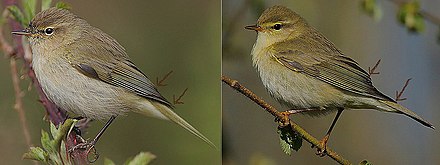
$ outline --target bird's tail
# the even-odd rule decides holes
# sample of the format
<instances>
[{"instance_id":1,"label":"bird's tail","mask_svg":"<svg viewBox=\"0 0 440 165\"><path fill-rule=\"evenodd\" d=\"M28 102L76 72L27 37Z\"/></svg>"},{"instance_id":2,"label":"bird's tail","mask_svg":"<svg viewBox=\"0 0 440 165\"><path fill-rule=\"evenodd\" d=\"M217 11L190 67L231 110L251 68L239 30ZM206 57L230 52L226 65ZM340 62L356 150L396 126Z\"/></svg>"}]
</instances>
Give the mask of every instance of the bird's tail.
<instances>
[{"instance_id":1,"label":"bird's tail","mask_svg":"<svg viewBox=\"0 0 440 165\"><path fill-rule=\"evenodd\" d=\"M420 117L415 113L408 109L394 102L389 101L379 100L382 104L383 103L394 110L398 112L396 113L401 113L415 120L424 125L433 129L435 129L435 127L430 123Z\"/></svg>"},{"instance_id":2,"label":"bird's tail","mask_svg":"<svg viewBox=\"0 0 440 165\"><path fill-rule=\"evenodd\" d=\"M146 110L145 112L139 111L139 113L142 113L148 116L151 116L164 119L168 119L174 122L182 127L205 142L211 146L215 148L217 148L213 143L196 129L191 125L174 112L168 107L162 104L157 102L151 101L150 103L153 105L156 110L160 112L161 115L151 115L151 112L146 112L152 110Z\"/></svg>"}]
</instances>

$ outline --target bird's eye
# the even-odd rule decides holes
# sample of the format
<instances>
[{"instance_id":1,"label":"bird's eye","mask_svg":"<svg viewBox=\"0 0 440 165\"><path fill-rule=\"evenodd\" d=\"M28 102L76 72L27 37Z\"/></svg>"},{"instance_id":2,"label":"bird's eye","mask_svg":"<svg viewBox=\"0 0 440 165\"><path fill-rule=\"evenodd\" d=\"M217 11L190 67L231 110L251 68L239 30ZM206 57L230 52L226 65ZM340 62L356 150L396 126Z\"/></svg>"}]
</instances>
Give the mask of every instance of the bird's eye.
<instances>
[{"instance_id":1,"label":"bird's eye","mask_svg":"<svg viewBox=\"0 0 440 165\"><path fill-rule=\"evenodd\" d=\"M46 28L44 31L46 35L52 35L54 31L54 29L52 28Z\"/></svg>"},{"instance_id":2,"label":"bird's eye","mask_svg":"<svg viewBox=\"0 0 440 165\"><path fill-rule=\"evenodd\" d=\"M282 26L280 23L278 23L274 25L273 26L272 28L276 30L280 30Z\"/></svg>"}]
</instances>

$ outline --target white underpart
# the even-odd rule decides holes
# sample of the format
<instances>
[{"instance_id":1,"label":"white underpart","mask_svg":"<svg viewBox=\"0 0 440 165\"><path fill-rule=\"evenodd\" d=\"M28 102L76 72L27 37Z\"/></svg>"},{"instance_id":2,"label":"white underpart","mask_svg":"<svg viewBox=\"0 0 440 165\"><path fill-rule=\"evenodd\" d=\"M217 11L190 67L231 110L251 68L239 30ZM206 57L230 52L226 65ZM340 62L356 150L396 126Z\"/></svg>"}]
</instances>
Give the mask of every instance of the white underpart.
<instances>
[{"instance_id":1,"label":"white underpart","mask_svg":"<svg viewBox=\"0 0 440 165\"><path fill-rule=\"evenodd\" d=\"M289 108L329 108L333 109L336 107L344 107L349 106L346 104L352 104L354 107L359 106L365 106L365 101L371 103L371 101L376 102L376 101L366 98L360 98L356 96L345 93L331 85L304 74L293 71L290 72L282 71L288 69L276 61L267 51L267 46L279 41L265 33L258 33L257 40L253 47L252 54L253 64L258 70L263 84L273 97L274 97L278 100L283 100L288 103Z\"/></svg>"}]
</instances>

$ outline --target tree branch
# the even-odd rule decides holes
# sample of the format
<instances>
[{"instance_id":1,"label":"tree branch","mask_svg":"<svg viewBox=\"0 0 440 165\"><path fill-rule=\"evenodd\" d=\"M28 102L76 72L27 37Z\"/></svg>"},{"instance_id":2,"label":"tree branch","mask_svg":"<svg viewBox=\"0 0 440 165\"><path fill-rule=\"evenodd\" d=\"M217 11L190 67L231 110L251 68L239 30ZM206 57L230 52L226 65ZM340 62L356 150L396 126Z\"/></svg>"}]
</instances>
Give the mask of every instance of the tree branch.
<instances>
[{"instance_id":1,"label":"tree branch","mask_svg":"<svg viewBox=\"0 0 440 165\"><path fill-rule=\"evenodd\" d=\"M67 119L67 115L65 111L56 106L55 104L48 100L39 83L32 68L32 53L30 47L24 42L22 42L22 36L12 36L13 40L13 45L15 45L15 50L11 43L7 42L4 36L4 24L0 26L0 42L1 50L6 55L11 58L11 73L15 94L16 101L14 107L17 111L19 113L20 121L22 125L26 142L29 146L31 144L29 130L28 132L25 116L25 111L23 107L22 98L23 93L22 92L19 85L20 81L17 68L16 60L22 60L24 69L27 70L27 75L31 80L35 88L39 98L39 100L43 105L48 115L51 122L58 126L59 124L63 122ZM71 153L71 156L74 162L81 164L83 163L87 163L87 152L80 150L76 150L75 153ZM80 136L78 136L75 132L71 132L66 140L67 149L71 148L81 142ZM21 30L22 28L20 24L11 18L8 18L9 13L5 9L2 15L4 19L8 19L7 23L13 31ZM4 7L13 5L17 5L17 0L3 0L2 2Z\"/></svg>"},{"instance_id":2,"label":"tree branch","mask_svg":"<svg viewBox=\"0 0 440 165\"><path fill-rule=\"evenodd\" d=\"M15 91L15 103L14 108L17 112L18 113L23 132L28 147L32 147L31 137L29 131L27 124L26 118L23 106L22 98L24 94L21 90L19 84L19 78L16 64L16 60L13 58L11 58L10 61L11 73L14 91Z\"/></svg>"},{"instance_id":3,"label":"tree branch","mask_svg":"<svg viewBox=\"0 0 440 165\"><path fill-rule=\"evenodd\" d=\"M281 112L277 111L274 107L264 101L251 91L243 86L236 80L231 79L223 75L222 80L223 82L239 92L244 95L257 104L273 116L278 119L283 123L289 123L291 127L291 129L301 135L306 141L320 149L323 150L323 149L318 140L310 134L297 124L289 119L289 118L284 116ZM339 155L328 147L325 150L327 151L327 155L334 160L340 164L352 164L347 160Z\"/></svg>"},{"instance_id":4,"label":"tree branch","mask_svg":"<svg viewBox=\"0 0 440 165\"><path fill-rule=\"evenodd\" d=\"M17 53L13 48L5 39L3 33L3 26L0 26L0 42L1 48L4 53L7 57L10 57L10 64L12 81L15 94L15 101L14 108L17 112L18 113L23 132L25 138L26 144L30 147L32 146L31 137L28 128L25 114L22 101L23 93L21 90L19 83L20 81L17 68L16 59L12 57L17 56ZM6 18L7 13L6 11L2 13L3 18Z\"/></svg>"}]
</instances>

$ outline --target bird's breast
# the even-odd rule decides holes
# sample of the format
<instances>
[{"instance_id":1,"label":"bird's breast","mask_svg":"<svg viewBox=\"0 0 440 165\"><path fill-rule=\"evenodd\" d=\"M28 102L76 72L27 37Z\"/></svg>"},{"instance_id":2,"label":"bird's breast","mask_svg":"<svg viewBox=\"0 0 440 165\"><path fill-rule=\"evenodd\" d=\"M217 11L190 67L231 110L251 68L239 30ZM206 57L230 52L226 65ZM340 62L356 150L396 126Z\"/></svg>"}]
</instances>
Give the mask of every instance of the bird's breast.
<instances>
[{"instance_id":1,"label":"bird's breast","mask_svg":"<svg viewBox=\"0 0 440 165\"><path fill-rule=\"evenodd\" d=\"M257 42L254 46L252 53L253 64L257 69L263 84L272 96L281 103L293 109L316 108L330 108L339 107L344 104L343 93L331 85L328 84L317 79L299 72L291 70L276 61L268 52L269 51Z\"/></svg>"},{"instance_id":2,"label":"bird's breast","mask_svg":"<svg viewBox=\"0 0 440 165\"><path fill-rule=\"evenodd\" d=\"M33 66L36 77L40 83L43 90L49 99L59 107L67 111L86 117L94 119L106 119L113 115L117 115L125 113L129 108L120 98L122 92L115 87L98 80L85 76L72 66L67 59L62 56L62 52L56 55L60 56L45 56L45 52L33 51ZM57 54L56 51L51 53L51 55Z\"/></svg>"}]
</instances>

